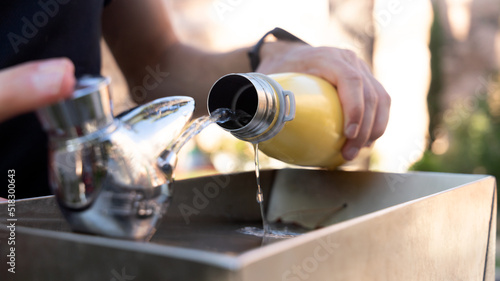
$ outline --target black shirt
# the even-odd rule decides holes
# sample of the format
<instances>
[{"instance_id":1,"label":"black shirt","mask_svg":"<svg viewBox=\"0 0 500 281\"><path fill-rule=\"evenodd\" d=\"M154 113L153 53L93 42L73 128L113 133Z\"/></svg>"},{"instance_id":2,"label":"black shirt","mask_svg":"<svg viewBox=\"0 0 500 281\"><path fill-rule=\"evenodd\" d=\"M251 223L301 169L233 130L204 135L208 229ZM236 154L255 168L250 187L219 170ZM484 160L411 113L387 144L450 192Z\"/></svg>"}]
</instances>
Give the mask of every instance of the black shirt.
<instances>
[{"instance_id":1,"label":"black shirt","mask_svg":"<svg viewBox=\"0 0 500 281\"><path fill-rule=\"evenodd\" d=\"M105 0L2 0L0 4L0 69L29 61L57 57L68 57L75 65L75 77L87 74L99 75L101 66L100 44L101 28L101 15ZM48 141L34 113L29 113L11 119L0 124L0 177L7 179L7 170L15 169L16 191L16 198L23 198L47 195L51 194L48 176ZM7 185L2 185L0 189L0 197L7 197Z\"/></svg>"}]
</instances>

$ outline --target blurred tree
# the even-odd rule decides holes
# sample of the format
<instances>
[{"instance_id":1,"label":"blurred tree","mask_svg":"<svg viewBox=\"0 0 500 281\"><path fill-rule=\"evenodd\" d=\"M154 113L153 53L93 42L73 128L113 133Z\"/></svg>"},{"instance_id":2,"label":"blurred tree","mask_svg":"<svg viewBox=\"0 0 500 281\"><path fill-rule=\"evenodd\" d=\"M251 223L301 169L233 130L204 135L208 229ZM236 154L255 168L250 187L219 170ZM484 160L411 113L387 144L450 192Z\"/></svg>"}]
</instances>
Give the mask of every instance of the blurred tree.
<instances>
[{"instance_id":1,"label":"blurred tree","mask_svg":"<svg viewBox=\"0 0 500 281\"><path fill-rule=\"evenodd\" d=\"M440 19L440 12L437 6L434 3L433 8L434 12L430 35L429 47L431 54L430 66L431 68L431 80L427 97L429 117L429 132L430 140L429 145L434 141L433 132L441 121L442 117L441 115L442 109L440 102L440 95L442 92L443 85L442 60L442 51L444 43L444 33Z\"/></svg>"},{"instance_id":2,"label":"blurred tree","mask_svg":"<svg viewBox=\"0 0 500 281\"><path fill-rule=\"evenodd\" d=\"M426 151L422 159L413 165L412 170L488 174L500 178L500 107L498 103L500 96L498 84L500 80L498 75L493 75L487 92L482 92L458 103L450 110L446 112L439 129L439 134L430 150Z\"/></svg>"},{"instance_id":3,"label":"blurred tree","mask_svg":"<svg viewBox=\"0 0 500 281\"><path fill-rule=\"evenodd\" d=\"M428 105L430 117L429 132L430 139L428 149L421 160L412 166L412 170L470 173L485 173L500 177L500 121L498 61L493 59L500 50L492 39L500 33L499 15L500 9L498 5L491 6L491 0L476 0L457 2L442 0L433 0L434 17L429 47L432 57L431 61L432 79L428 95ZM457 21L460 16L463 21Z\"/></svg>"}]
</instances>

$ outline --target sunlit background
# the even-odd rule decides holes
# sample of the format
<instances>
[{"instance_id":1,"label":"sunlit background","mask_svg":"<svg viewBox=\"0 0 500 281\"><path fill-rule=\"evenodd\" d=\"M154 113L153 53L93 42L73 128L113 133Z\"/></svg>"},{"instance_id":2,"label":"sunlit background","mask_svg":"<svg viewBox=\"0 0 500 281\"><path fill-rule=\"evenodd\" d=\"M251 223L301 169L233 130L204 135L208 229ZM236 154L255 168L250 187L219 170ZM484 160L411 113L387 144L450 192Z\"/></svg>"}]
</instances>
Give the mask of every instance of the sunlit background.
<instances>
[{"instance_id":1,"label":"sunlit background","mask_svg":"<svg viewBox=\"0 0 500 281\"><path fill-rule=\"evenodd\" d=\"M425 136L428 121L425 102L429 81L429 52L427 46L432 13L429 3L418 1L402 2L396 5L390 1L330 1L324 0L308 1L218 0L164 0L179 37L186 43L211 51L225 51L240 47L253 45L264 33L277 26L286 29L314 46L334 46L353 50L373 67L378 77L392 96L393 104L390 123L386 135L377 142L373 151L364 151L355 164L350 163L348 168L361 169L369 168L388 171L405 171L413 161L419 158L425 146ZM204 131L196 140L183 149L176 177L181 178L213 172L232 172L253 169L252 152L249 145L236 140L215 125ZM120 112L134 105L128 99L127 89L111 57L108 53L104 58L104 73L113 77L115 111ZM265 158L261 162L264 167L271 168L284 167L283 163Z\"/></svg>"},{"instance_id":2,"label":"sunlit background","mask_svg":"<svg viewBox=\"0 0 500 281\"><path fill-rule=\"evenodd\" d=\"M496 118L500 111L497 72L500 59L499 4L494 0L450 0L428 1L392 0L363 0L355 1L333 0L292 1L278 0L165 0L166 8L171 16L178 34L184 42L211 51L224 51L253 44L266 32L276 26L283 27L314 46L332 46L354 50L372 67L375 74L392 97L391 117L385 135L377 141L372 150L364 151L357 161L346 168L399 172L404 172L412 167L416 169L495 174L496 170L483 161L495 162L497 149L495 144L490 142L496 140ZM253 169L251 148L213 126L184 148L177 174L178 178L213 172L232 172ZM108 52L104 54L104 73L113 77L115 111L119 112L132 106L123 79ZM269 168L283 167L283 163L265 158L263 165ZM452 158L467 153L468 163L457 165ZM475 153L462 151L475 147ZM425 157L420 161L425 150Z\"/></svg>"},{"instance_id":3,"label":"sunlit background","mask_svg":"<svg viewBox=\"0 0 500 281\"><path fill-rule=\"evenodd\" d=\"M342 169L369 169L378 171L405 172L409 170L419 170L500 175L500 81L498 71L500 63L500 5L498 0L358 0L354 1L340 0L164 0L179 37L185 42L203 49L218 52L255 44L262 35L276 26L284 28L314 46L333 46L353 50L371 66L376 76L392 97L391 115L386 133L377 141L372 149L366 149L354 163L349 163ZM236 139L213 124L184 148L176 172L177 179L221 172L238 172L254 169L252 146ZM123 78L103 42L104 55L103 72L113 78L113 91L116 113L132 107ZM287 164L264 157L260 160L264 168L281 168Z\"/></svg>"},{"instance_id":4,"label":"sunlit background","mask_svg":"<svg viewBox=\"0 0 500 281\"><path fill-rule=\"evenodd\" d=\"M277 26L283 27L314 46L332 46L354 50L372 67L375 74L392 97L391 117L385 135L376 142L372 150L363 152L361 157L347 168L402 172L412 169L495 174L500 168L488 166L498 164L495 160L500 152L497 123L500 112L500 98L498 92L498 69L500 58L499 5L496 0L454 0L424 1L396 0L361 0L355 1L329 0L294 1L288 0L164 0L179 37L185 42L203 49L217 52L252 45L267 31ZM205 130L197 139L184 148L177 174L178 178L214 172L232 172L253 169L252 154L249 145L240 142L214 125ZM119 112L132 106L124 82L109 52L104 52L104 73L113 77L115 111ZM265 158L264 166L269 168L284 167L283 163ZM460 165L461 160L468 160Z\"/></svg>"}]
</instances>

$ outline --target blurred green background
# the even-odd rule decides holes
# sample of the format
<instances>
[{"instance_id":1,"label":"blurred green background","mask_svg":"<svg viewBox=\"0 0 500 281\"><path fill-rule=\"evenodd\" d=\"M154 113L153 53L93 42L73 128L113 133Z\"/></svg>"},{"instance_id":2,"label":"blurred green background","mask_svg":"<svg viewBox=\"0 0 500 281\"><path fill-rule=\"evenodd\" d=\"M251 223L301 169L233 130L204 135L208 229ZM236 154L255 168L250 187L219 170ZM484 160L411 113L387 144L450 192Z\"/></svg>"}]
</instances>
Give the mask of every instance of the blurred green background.
<instances>
[{"instance_id":1,"label":"blurred green background","mask_svg":"<svg viewBox=\"0 0 500 281\"><path fill-rule=\"evenodd\" d=\"M431 54L431 69L432 77L428 95L428 107L430 120L429 127L429 142L422 158L412 166L410 170L489 174L499 178L500 172L500 78L497 70L486 71L478 79L478 87L466 97L458 99L447 107L440 102L443 95L444 73L444 63L442 53L447 51L445 32L439 20L439 14L443 12L436 6L434 6L434 19L431 31L431 38L429 46Z\"/></svg>"}]
</instances>

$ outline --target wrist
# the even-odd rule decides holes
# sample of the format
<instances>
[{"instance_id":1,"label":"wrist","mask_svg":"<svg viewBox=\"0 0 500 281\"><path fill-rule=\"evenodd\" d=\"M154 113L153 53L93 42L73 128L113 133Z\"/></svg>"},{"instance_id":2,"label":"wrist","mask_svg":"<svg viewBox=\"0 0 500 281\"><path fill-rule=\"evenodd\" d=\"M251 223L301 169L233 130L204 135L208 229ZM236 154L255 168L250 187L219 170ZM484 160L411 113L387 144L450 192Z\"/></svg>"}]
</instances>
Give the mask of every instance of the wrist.
<instances>
[{"instance_id":1,"label":"wrist","mask_svg":"<svg viewBox=\"0 0 500 281\"><path fill-rule=\"evenodd\" d=\"M304 63L303 62L300 55L300 49L305 48L309 48L309 46L307 45L295 42L277 41L273 42L268 42L263 45L261 51L261 58L258 71L264 74L269 74L283 72L292 72L300 70L300 66Z\"/></svg>"}]
</instances>

